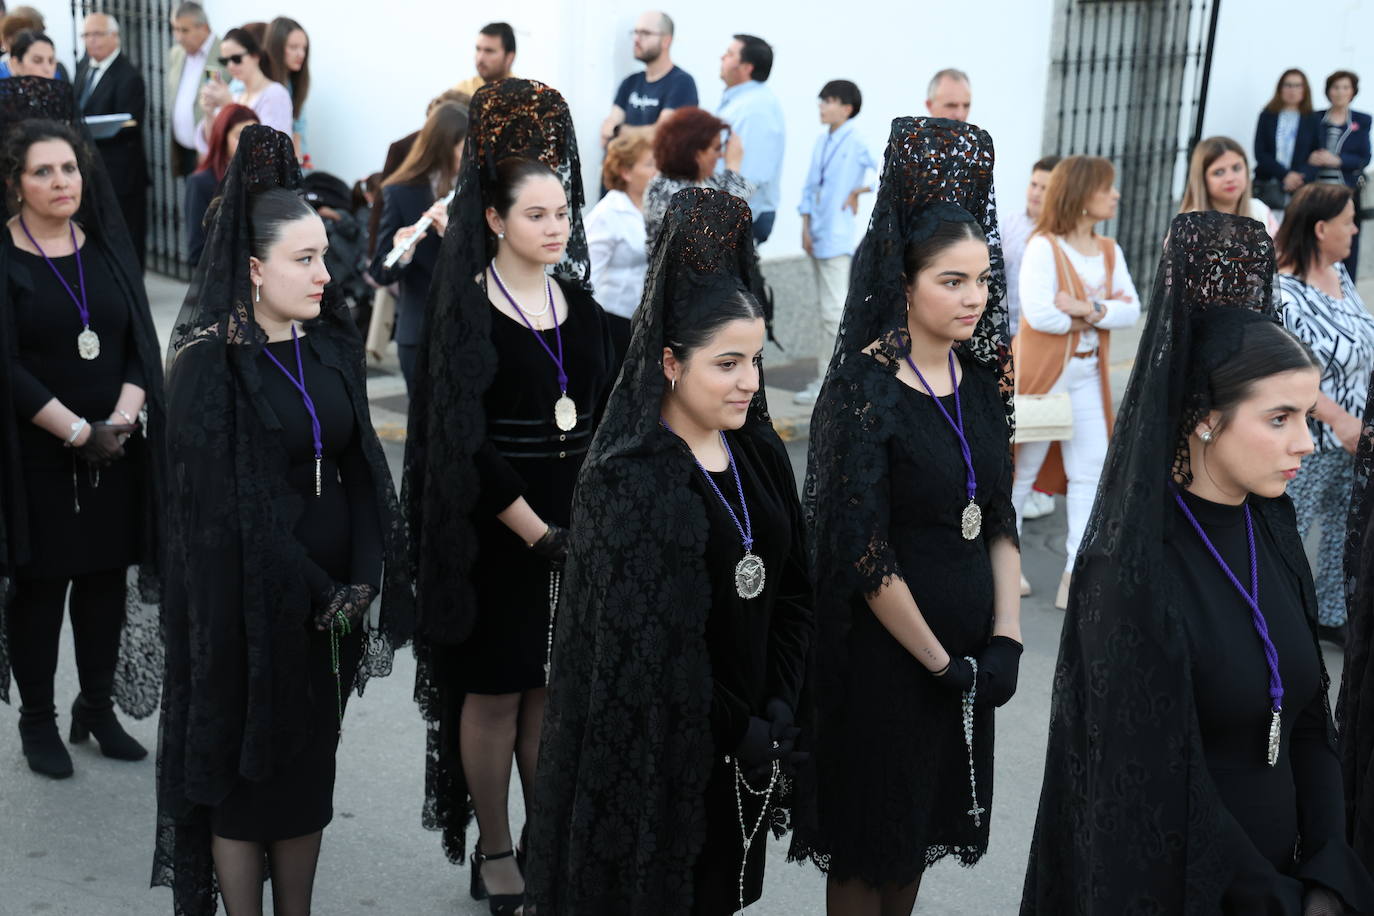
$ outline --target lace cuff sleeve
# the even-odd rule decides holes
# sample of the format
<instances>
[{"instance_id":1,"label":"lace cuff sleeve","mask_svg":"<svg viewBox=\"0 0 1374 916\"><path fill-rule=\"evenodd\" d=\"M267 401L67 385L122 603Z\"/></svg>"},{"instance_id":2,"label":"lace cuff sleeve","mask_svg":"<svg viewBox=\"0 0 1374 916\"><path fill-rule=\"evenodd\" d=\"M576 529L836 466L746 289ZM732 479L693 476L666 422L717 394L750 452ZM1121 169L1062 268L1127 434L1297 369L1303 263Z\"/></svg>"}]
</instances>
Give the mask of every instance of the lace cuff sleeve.
<instances>
[{"instance_id":1,"label":"lace cuff sleeve","mask_svg":"<svg viewBox=\"0 0 1374 916\"><path fill-rule=\"evenodd\" d=\"M985 544L990 545L998 540L1007 539L1019 548L1019 538L1016 524L1017 520L1011 496L1013 473L1013 461L1010 446L1008 446L1003 464L984 511L982 534ZM999 415L995 419L1000 425L1003 418Z\"/></svg>"}]
</instances>

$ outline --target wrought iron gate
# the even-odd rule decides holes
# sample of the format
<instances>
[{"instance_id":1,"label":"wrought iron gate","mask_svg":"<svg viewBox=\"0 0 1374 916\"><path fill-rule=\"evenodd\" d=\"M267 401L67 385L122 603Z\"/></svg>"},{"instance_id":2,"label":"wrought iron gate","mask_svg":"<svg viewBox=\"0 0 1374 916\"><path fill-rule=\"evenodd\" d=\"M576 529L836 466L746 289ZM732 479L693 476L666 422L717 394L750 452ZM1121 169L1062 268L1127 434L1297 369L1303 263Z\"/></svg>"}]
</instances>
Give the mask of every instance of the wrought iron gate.
<instances>
[{"instance_id":1,"label":"wrought iron gate","mask_svg":"<svg viewBox=\"0 0 1374 916\"><path fill-rule=\"evenodd\" d=\"M185 252L185 235L183 227L184 182L173 177L171 163L171 113L175 99L168 96L165 75L166 54L173 40L169 27L174 0L72 0L71 9L74 48L79 56L83 50L79 35L81 21L88 13L101 12L115 16L120 25L121 52L133 61L145 81L148 107L141 122L151 184L148 197L147 246L147 269L181 279L189 279L190 269Z\"/></svg>"},{"instance_id":2,"label":"wrought iron gate","mask_svg":"<svg viewBox=\"0 0 1374 916\"><path fill-rule=\"evenodd\" d=\"M1148 295L1163 238L1186 181L1187 157L1200 135L1220 0L1058 0L1054 26L1043 145L1045 153L1098 155L1110 159L1117 168L1121 200L1117 219L1106 228L1120 242L1138 289Z\"/></svg>"}]
</instances>

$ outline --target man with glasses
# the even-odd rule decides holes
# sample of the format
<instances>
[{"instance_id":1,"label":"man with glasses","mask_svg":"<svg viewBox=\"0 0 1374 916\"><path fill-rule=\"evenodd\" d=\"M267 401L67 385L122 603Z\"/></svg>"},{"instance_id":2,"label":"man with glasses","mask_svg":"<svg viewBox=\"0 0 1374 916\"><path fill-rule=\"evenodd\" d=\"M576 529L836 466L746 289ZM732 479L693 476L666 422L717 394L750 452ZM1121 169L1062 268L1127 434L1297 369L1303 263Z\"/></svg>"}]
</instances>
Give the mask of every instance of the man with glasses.
<instances>
[{"instance_id":1,"label":"man with glasses","mask_svg":"<svg viewBox=\"0 0 1374 916\"><path fill-rule=\"evenodd\" d=\"M219 37L213 34L202 5L188 1L179 4L172 17L171 26L176 43L167 51L165 97L173 100L171 116L172 128L172 152L171 159L173 174L180 177L190 175L197 166L196 136L203 113L198 103L200 88L212 72L218 72L224 82L228 83L227 71L212 62L211 52L219 47Z\"/></svg>"},{"instance_id":2,"label":"man with glasses","mask_svg":"<svg viewBox=\"0 0 1374 916\"><path fill-rule=\"evenodd\" d=\"M74 91L81 116L126 114L133 120L129 125L121 127L111 136L96 139L95 144L116 191L117 199L141 267L145 262L146 195L149 182L142 138L142 127L146 114L146 86L137 68L122 52L119 23L112 15L93 13L85 18L81 35L86 52L77 64Z\"/></svg>"},{"instance_id":3,"label":"man with glasses","mask_svg":"<svg viewBox=\"0 0 1374 916\"><path fill-rule=\"evenodd\" d=\"M671 61L671 50L674 34L674 22L668 15L659 11L649 11L641 14L632 33L634 57L646 65L645 70L628 76L617 90L611 111L601 127L601 143L604 148L622 126L636 127L653 125L677 108L698 105L698 96L694 78Z\"/></svg>"}]
</instances>

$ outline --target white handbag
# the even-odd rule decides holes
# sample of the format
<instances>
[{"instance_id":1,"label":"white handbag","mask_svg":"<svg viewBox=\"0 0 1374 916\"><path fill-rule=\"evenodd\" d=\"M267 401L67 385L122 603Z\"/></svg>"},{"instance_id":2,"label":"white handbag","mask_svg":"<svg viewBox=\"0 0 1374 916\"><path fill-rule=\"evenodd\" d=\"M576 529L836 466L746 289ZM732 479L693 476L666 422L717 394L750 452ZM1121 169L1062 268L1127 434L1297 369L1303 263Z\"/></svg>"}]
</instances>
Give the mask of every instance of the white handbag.
<instances>
[{"instance_id":1,"label":"white handbag","mask_svg":"<svg viewBox=\"0 0 1374 916\"><path fill-rule=\"evenodd\" d=\"M1019 373L1017 373L1013 397L1015 428L1014 443L1019 444L1046 441L1066 441L1073 439L1073 416L1071 399L1067 392L1036 394L1026 394L1019 392ZM1064 368L1066 369L1070 358L1071 335L1066 335Z\"/></svg>"}]
</instances>

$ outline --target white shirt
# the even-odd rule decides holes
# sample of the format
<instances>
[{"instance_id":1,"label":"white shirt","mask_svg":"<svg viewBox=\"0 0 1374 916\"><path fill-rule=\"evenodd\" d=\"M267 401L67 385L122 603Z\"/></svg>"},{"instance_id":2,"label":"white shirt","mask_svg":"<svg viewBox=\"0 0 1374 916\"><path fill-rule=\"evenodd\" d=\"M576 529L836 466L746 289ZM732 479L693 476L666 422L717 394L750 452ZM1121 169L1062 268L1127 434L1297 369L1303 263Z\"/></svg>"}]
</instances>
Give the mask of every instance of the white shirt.
<instances>
[{"instance_id":1,"label":"white shirt","mask_svg":"<svg viewBox=\"0 0 1374 916\"><path fill-rule=\"evenodd\" d=\"M1021 208L1001 222L1000 227L1007 286L1007 300L1009 313L1010 329L1013 335L1017 332L1020 318L1020 289L1019 280L1020 268L1028 240L1034 229L1034 222L1025 210Z\"/></svg>"},{"instance_id":2,"label":"white shirt","mask_svg":"<svg viewBox=\"0 0 1374 916\"><path fill-rule=\"evenodd\" d=\"M186 57L173 107L172 118L173 136L178 144L189 149L196 148L198 96L214 36L210 35L195 53Z\"/></svg>"},{"instance_id":3,"label":"white shirt","mask_svg":"<svg viewBox=\"0 0 1374 916\"><path fill-rule=\"evenodd\" d=\"M1072 318L1056 306L1054 300L1059 290L1053 249L1048 239L1036 234L1027 242L1019 273L1019 290L1022 321L1039 331L1051 334L1069 334ZM1061 238L1057 238L1060 247L1079 276L1089 298L1102 300L1106 314L1096 327L1107 331L1134 326L1141 309L1138 295L1119 244L1115 247L1115 261L1112 280L1113 290L1104 289L1106 261L1101 253L1085 257ZM1098 347L1098 336L1094 328L1082 331L1078 348L1080 352ZM1119 300L1108 297L1118 290L1124 295Z\"/></svg>"},{"instance_id":4,"label":"white shirt","mask_svg":"<svg viewBox=\"0 0 1374 916\"><path fill-rule=\"evenodd\" d=\"M87 95L93 92L100 80L118 57L121 49L116 48L108 57L99 62L93 60L89 62ZM137 117L139 113L130 113Z\"/></svg>"},{"instance_id":5,"label":"white shirt","mask_svg":"<svg viewBox=\"0 0 1374 916\"><path fill-rule=\"evenodd\" d=\"M591 277L595 298L606 312L629 319L641 301L647 266L646 243L646 228L644 216L625 192L611 189L585 216L584 221L591 265Z\"/></svg>"}]
</instances>

